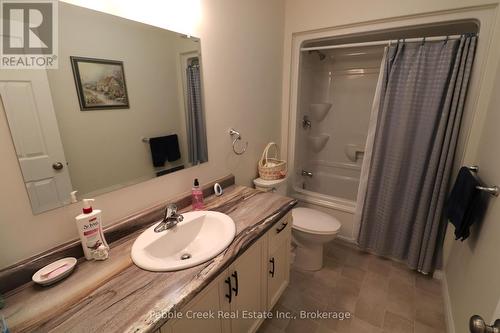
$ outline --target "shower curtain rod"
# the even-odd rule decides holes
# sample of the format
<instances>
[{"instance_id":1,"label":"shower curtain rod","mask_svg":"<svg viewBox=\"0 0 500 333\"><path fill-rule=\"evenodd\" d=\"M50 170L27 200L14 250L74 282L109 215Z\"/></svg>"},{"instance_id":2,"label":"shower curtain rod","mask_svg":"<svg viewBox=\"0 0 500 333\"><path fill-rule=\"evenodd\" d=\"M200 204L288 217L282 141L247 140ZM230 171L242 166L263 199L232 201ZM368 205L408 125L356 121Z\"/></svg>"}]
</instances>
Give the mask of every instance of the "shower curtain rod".
<instances>
[{"instance_id":1,"label":"shower curtain rod","mask_svg":"<svg viewBox=\"0 0 500 333\"><path fill-rule=\"evenodd\" d=\"M397 43L398 40L384 40L382 41L365 42L357 43L353 43L334 45L314 47L304 47L299 50L303 51L324 50L332 49L345 48L359 47L364 46L368 46L387 45L391 43ZM447 40L445 39L451 40L460 39L462 35L452 35L448 36L443 36L425 37L411 38L403 39L405 38L398 39L407 42L422 42L425 38L425 41L434 41Z\"/></svg>"}]
</instances>

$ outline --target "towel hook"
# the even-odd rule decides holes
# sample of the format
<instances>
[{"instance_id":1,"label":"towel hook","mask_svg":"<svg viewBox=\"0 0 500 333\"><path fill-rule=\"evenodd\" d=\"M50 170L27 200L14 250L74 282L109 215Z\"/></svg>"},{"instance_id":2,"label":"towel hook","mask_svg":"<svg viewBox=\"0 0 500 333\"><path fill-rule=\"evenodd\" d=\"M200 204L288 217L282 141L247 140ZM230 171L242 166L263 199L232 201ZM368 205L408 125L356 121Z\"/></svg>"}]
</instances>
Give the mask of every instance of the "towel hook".
<instances>
[{"instance_id":1,"label":"towel hook","mask_svg":"<svg viewBox=\"0 0 500 333\"><path fill-rule=\"evenodd\" d=\"M232 144L233 152L237 155L243 155L248 147L248 142L249 141L245 142L245 146L242 151L237 151L235 146L237 141L241 140L241 134L237 131L235 129L231 128L229 131L229 134L231 138L233 138Z\"/></svg>"}]
</instances>

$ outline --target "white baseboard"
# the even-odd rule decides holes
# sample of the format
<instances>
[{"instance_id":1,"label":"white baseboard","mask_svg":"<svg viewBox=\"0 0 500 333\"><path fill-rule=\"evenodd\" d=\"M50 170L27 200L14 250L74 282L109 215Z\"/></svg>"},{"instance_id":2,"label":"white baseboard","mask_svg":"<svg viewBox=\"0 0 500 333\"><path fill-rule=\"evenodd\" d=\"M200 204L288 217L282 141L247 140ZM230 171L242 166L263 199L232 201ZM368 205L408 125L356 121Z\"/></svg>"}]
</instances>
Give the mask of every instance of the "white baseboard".
<instances>
[{"instance_id":1,"label":"white baseboard","mask_svg":"<svg viewBox=\"0 0 500 333\"><path fill-rule=\"evenodd\" d=\"M436 270L436 272L435 270L432 276L433 278L438 280L443 281L445 277L445 275L444 271L440 270Z\"/></svg>"},{"instance_id":2,"label":"white baseboard","mask_svg":"<svg viewBox=\"0 0 500 333\"><path fill-rule=\"evenodd\" d=\"M455 333L455 330L452 310L451 306L451 302L448 290L447 278L445 273L443 271L436 271L435 274L438 272L440 273L440 279L442 283L442 290L444 301L445 320L446 322L447 333Z\"/></svg>"},{"instance_id":3,"label":"white baseboard","mask_svg":"<svg viewBox=\"0 0 500 333\"><path fill-rule=\"evenodd\" d=\"M357 245L357 243L355 239L348 237L340 235L337 235L336 239L342 242L349 243L351 245Z\"/></svg>"}]
</instances>

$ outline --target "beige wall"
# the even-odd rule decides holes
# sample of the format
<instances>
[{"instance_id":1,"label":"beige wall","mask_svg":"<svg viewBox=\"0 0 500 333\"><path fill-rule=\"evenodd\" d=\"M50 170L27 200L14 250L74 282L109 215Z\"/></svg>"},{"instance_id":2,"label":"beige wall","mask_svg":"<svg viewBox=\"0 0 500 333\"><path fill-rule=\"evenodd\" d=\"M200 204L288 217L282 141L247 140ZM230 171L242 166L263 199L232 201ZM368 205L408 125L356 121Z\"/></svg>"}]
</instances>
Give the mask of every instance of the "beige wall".
<instances>
[{"instance_id":1,"label":"beige wall","mask_svg":"<svg viewBox=\"0 0 500 333\"><path fill-rule=\"evenodd\" d=\"M242 1L226 0L221 1L205 0L200 2L179 0L166 2L150 1L81 1L90 5L108 5L104 9L144 21L157 25L201 37L209 155L208 163L96 197L95 206L103 209L104 224L108 225L119 218L167 199L191 188L193 178L199 177L202 183L233 172L239 184L249 185L256 174L256 163L267 141L280 139L282 58L284 11L283 1L275 0L271 1L263 0ZM0 176L0 268L77 237L74 218L80 211L80 203L33 216L5 119L3 109L0 113ZM227 130L231 127L240 130L244 139L249 141L248 151L240 157L233 154Z\"/></svg>"},{"instance_id":2,"label":"beige wall","mask_svg":"<svg viewBox=\"0 0 500 333\"><path fill-rule=\"evenodd\" d=\"M155 170L151 161L149 145L141 141L141 137L151 137L177 133L182 154L181 159L171 163L167 162L165 168L186 163L187 141L186 143L183 103L179 103L178 80L182 80L177 69L179 61L178 53L185 50L188 43L190 50L197 50L199 43L182 38L176 33L77 6L59 3L59 69L47 71L54 105L73 187L81 197L102 193L124 185L155 177ZM130 108L92 111L80 111L70 60L70 56L76 56L123 61L128 93Z\"/></svg>"},{"instance_id":3,"label":"beige wall","mask_svg":"<svg viewBox=\"0 0 500 333\"><path fill-rule=\"evenodd\" d=\"M410 0L385 0L381 1L357 0L353 1L333 0L286 0L286 23L285 28L286 34L333 27L372 21L376 21L418 14L464 8L489 4L497 4L498 0L443 0L439 1L427 0L414 1Z\"/></svg>"}]
</instances>

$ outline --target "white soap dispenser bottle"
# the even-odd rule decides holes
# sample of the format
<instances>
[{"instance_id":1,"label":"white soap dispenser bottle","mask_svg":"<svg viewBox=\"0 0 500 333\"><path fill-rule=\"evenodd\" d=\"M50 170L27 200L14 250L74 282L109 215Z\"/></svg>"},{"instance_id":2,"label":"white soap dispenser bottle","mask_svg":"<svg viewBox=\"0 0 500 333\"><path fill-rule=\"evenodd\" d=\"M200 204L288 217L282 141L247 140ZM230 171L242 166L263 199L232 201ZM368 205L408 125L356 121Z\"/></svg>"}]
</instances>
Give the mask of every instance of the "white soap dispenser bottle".
<instances>
[{"instance_id":1,"label":"white soap dispenser bottle","mask_svg":"<svg viewBox=\"0 0 500 333\"><path fill-rule=\"evenodd\" d=\"M91 204L95 199L83 199L83 212L75 218L84 253L87 260L95 259L96 250L103 245L109 250L109 247L105 240L102 228L101 210L92 208Z\"/></svg>"}]
</instances>

